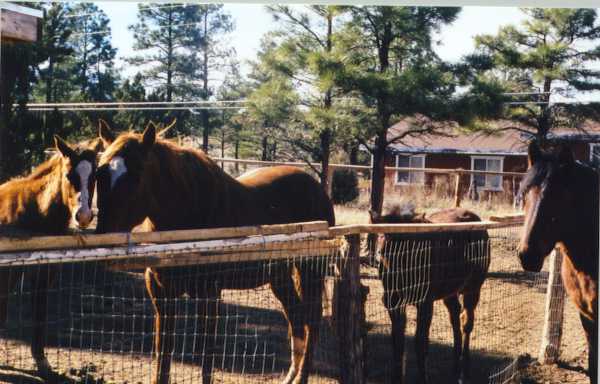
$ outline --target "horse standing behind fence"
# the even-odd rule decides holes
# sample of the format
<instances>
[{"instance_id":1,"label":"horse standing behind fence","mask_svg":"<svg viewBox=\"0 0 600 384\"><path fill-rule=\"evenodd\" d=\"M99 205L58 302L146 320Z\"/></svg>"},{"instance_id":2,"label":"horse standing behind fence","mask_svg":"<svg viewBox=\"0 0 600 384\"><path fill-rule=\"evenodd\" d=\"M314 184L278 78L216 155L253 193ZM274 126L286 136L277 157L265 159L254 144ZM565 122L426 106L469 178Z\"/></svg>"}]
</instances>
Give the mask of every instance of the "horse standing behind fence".
<instances>
[{"instance_id":1,"label":"horse standing behind fence","mask_svg":"<svg viewBox=\"0 0 600 384\"><path fill-rule=\"evenodd\" d=\"M598 316L598 269L599 247L599 174L597 170L576 162L570 149L563 145L557 154L543 153L535 142L529 145L529 169L522 183L520 193L524 202L525 220L519 248L519 257L523 268L528 271L540 272L545 258L555 247L559 247L566 257L562 264L561 274L567 292L579 311L589 350L588 373L592 383L597 383Z\"/></svg>"},{"instance_id":2,"label":"horse standing behind fence","mask_svg":"<svg viewBox=\"0 0 600 384\"><path fill-rule=\"evenodd\" d=\"M334 214L331 202L316 180L300 169L282 166L259 169L235 179L228 175L201 151L183 148L165 140L157 139L155 127L150 124L142 135L127 133L120 136L106 149L99 162L98 179L98 232L128 231L148 217L158 230L190 229L298 222L324 219L334 226ZM274 265L268 273L252 273L239 268L227 271L215 271L208 267L199 267L206 279L202 281L190 281L190 267L153 268L146 271L146 286L155 310L154 357L151 383L168 384L174 339L175 307L174 299L185 293L195 297L208 299L203 309L206 337L196 350L202 351L202 376L205 383L210 382L212 374L212 355L215 351L217 300L221 289L250 289L269 283L273 292L283 306L291 337L291 364L284 383L303 383L307 381L314 348L318 338L318 329L322 314L321 297L324 271L299 261Z\"/></svg>"},{"instance_id":3,"label":"horse standing behind fence","mask_svg":"<svg viewBox=\"0 0 600 384\"><path fill-rule=\"evenodd\" d=\"M87 146L97 148L98 141L87 142L78 152L59 137L55 136L55 146L58 153L34 169L29 176L10 180L0 186L0 235L8 236L57 235L66 233L71 222L82 228L88 227L93 217L91 206L95 184L96 152ZM56 273L55 267L44 265L22 268L15 265L0 267L0 324L5 324L8 316L8 294L24 271L32 283L32 305L33 327L31 346L31 352L41 377L47 378L52 375L52 369L45 355L47 291Z\"/></svg>"},{"instance_id":4,"label":"horse standing behind fence","mask_svg":"<svg viewBox=\"0 0 600 384\"><path fill-rule=\"evenodd\" d=\"M487 231L466 231L458 232L411 234L384 234L384 241L380 244L381 258L379 266L379 273L384 288L383 303L389 313L392 325L393 360L392 367L392 383L404 383L404 341L406 322L406 305L413 305L417 306L417 328L415 337L418 383L423 384L428 382L426 369L430 328L433 314L433 305L435 300L443 300L448 310L453 331L454 345L453 355L455 380L464 384L470 378L470 337L474 324L474 312L479 300L481 287L485 279L490 263L490 248ZM452 223L481 221L477 215L464 209L447 209L428 215L415 215L414 206L396 207L389 213L382 217L371 211L371 222L392 224L407 223ZM458 295L463 295L462 313Z\"/></svg>"}]
</instances>

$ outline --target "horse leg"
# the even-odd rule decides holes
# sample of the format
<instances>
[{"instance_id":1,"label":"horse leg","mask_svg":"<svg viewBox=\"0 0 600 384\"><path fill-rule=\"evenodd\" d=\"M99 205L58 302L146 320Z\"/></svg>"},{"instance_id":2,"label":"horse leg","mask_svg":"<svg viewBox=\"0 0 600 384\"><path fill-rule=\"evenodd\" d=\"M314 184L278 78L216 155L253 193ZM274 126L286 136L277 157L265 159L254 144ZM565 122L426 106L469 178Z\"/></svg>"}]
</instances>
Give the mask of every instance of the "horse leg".
<instances>
[{"instance_id":1,"label":"horse leg","mask_svg":"<svg viewBox=\"0 0 600 384\"><path fill-rule=\"evenodd\" d=\"M272 272L270 285L273 293L281 303L283 307L285 317L288 322L288 332L290 337L291 349L291 361L289 370L282 384L289 384L293 383L301 368L301 364L306 344L304 333L304 328L300 312L302 311L301 302L294 280L293 272L296 268L289 266L284 266Z\"/></svg>"},{"instance_id":2,"label":"horse leg","mask_svg":"<svg viewBox=\"0 0 600 384\"><path fill-rule=\"evenodd\" d=\"M8 315L8 301L10 292L14 287L18 279L21 275L22 271L19 267L11 267L4 267L0 269L0 326L4 326L6 323Z\"/></svg>"},{"instance_id":3,"label":"horse leg","mask_svg":"<svg viewBox=\"0 0 600 384\"><path fill-rule=\"evenodd\" d=\"M463 341L462 349L461 368L461 372L459 382L461 384L465 384L469 382L470 378L470 337L474 324L474 312L480 297L480 293L479 289L475 289L473 292L463 293L463 309L460 317L461 321L461 329Z\"/></svg>"},{"instance_id":4,"label":"horse leg","mask_svg":"<svg viewBox=\"0 0 600 384\"><path fill-rule=\"evenodd\" d=\"M205 323L204 334L203 338L204 342L203 348L197 348L202 354L202 382L205 384L210 384L212 381L212 371L214 362L214 358L217 348L216 339L217 337L218 315L220 291L215 289L207 289L205 293L201 297L206 298L206 302L202 303L203 308L200 319L204 319Z\"/></svg>"},{"instance_id":5,"label":"horse leg","mask_svg":"<svg viewBox=\"0 0 600 384\"><path fill-rule=\"evenodd\" d=\"M462 350L462 340L461 336L460 315L460 304L457 295L454 295L444 299L444 303L448 311L453 332L454 349L453 352L453 366L455 378L457 380L459 379L460 371L460 358Z\"/></svg>"},{"instance_id":6,"label":"horse leg","mask_svg":"<svg viewBox=\"0 0 600 384\"><path fill-rule=\"evenodd\" d=\"M433 301L428 300L417 306L417 328L415 336L415 346L417 363L418 377L418 383L425 384L428 382L427 375L427 359L429 339L429 332L433 314Z\"/></svg>"},{"instance_id":7,"label":"horse leg","mask_svg":"<svg viewBox=\"0 0 600 384\"><path fill-rule=\"evenodd\" d=\"M597 366L598 362L597 357L598 342L597 333L597 324L592 320L580 314L580 318L583 326L586 337L588 348L588 375L590 379L591 384L597 384L598 380L598 371Z\"/></svg>"},{"instance_id":8,"label":"horse leg","mask_svg":"<svg viewBox=\"0 0 600 384\"><path fill-rule=\"evenodd\" d=\"M307 383L312 365L312 361L314 350L318 342L319 330L322 317L322 310L323 273L318 268L314 269L305 265L304 268L295 271L300 273L299 279L301 283L301 290L300 294L301 300L301 308L297 308L296 310L304 311L303 317L305 347L304 345L303 357L300 362L300 368L295 380L296 383Z\"/></svg>"},{"instance_id":9,"label":"horse leg","mask_svg":"<svg viewBox=\"0 0 600 384\"><path fill-rule=\"evenodd\" d=\"M36 363L38 373L42 378L46 378L52 375L52 368L46 357L44 349L46 339L47 301L48 291L51 281L51 267L47 265L45 266L39 266L36 273L32 277L32 306L33 324L31 348L31 353Z\"/></svg>"},{"instance_id":10,"label":"horse leg","mask_svg":"<svg viewBox=\"0 0 600 384\"><path fill-rule=\"evenodd\" d=\"M404 346L406 322L406 309L403 305L399 307L388 309L392 327L391 331L392 335L393 360L391 370L391 382L402 384L404 380L405 373L404 368Z\"/></svg>"},{"instance_id":11,"label":"horse leg","mask_svg":"<svg viewBox=\"0 0 600 384\"><path fill-rule=\"evenodd\" d=\"M155 322L154 331L154 353L151 372L151 384L168 384L170 377L170 368L175 336L174 333L176 317L175 302L171 299L177 297L177 293L175 287L175 283L171 277L155 270L148 268L145 273L145 278L146 288L152 303L154 310L154 318Z\"/></svg>"}]
</instances>

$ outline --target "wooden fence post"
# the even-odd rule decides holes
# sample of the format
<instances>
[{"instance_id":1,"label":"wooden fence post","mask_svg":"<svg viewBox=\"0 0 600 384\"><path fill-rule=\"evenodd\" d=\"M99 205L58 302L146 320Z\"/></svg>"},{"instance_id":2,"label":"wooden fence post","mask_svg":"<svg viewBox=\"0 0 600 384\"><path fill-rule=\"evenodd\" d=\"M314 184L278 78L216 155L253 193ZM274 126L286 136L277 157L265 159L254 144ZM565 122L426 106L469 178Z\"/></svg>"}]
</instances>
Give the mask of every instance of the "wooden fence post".
<instances>
[{"instance_id":1,"label":"wooden fence post","mask_svg":"<svg viewBox=\"0 0 600 384\"><path fill-rule=\"evenodd\" d=\"M460 189L461 185L461 175L460 171L455 173L455 178L454 205L455 209L460 207L461 199L461 193Z\"/></svg>"},{"instance_id":2,"label":"wooden fence post","mask_svg":"<svg viewBox=\"0 0 600 384\"><path fill-rule=\"evenodd\" d=\"M550 267L546 294L544 324L541 345L539 353L539 361L543 364L550 364L554 363L558 360L560 353L565 297L565 292L560 271L563 259L563 255L559 249L554 249L550 256Z\"/></svg>"},{"instance_id":3,"label":"wooden fence post","mask_svg":"<svg viewBox=\"0 0 600 384\"><path fill-rule=\"evenodd\" d=\"M345 384L361 384L365 382L364 341L363 337L364 317L364 309L363 294L360 281L360 234L345 236L349 246L345 259L342 263L341 276L338 287L337 303L338 307L336 317L337 323L340 359L340 381Z\"/></svg>"}]
</instances>

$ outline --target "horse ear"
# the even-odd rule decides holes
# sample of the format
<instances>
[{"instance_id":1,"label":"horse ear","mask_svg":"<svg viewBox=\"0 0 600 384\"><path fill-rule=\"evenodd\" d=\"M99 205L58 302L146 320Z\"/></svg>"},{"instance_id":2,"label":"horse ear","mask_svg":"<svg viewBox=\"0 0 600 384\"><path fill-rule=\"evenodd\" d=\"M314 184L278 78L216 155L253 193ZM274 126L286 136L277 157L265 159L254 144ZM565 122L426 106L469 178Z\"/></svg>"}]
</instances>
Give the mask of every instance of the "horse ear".
<instances>
[{"instance_id":1,"label":"horse ear","mask_svg":"<svg viewBox=\"0 0 600 384\"><path fill-rule=\"evenodd\" d=\"M377 211L370 209L369 212L370 217L370 221L372 224L376 224L381 222L381 216Z\"/></svg>"},{"instance_id":2,"label":"horse ear","mask_svg":"<svg viewBox=\"0 0 600 384\"><path fill-rule=\"evenodd\" d=\"M76 152L72 149L70 145L63 140L62 138L57 135L54 135L55 147L64 158L68 158L72 160L76 158L77 156Z\"/></svg>"},{"instance_id":3,"label":"horse ear","mask_svg":"<svg viewBox=\"0 0 600 384\"><path fill-rule=\"evenodd\" d=\"M161 138L176 124L177 120L177 118L174 118L171 124L167 126L161 130L157 133L157 136Z\"/></svg>"},{"instance_id":4,"label":"horse ear","mask_svg":"<svg viewBox=\"0 0 600 384\"><path fill-rule=\"evenodd\" d=\"M528 147L528 160L529 166L531 166L535 164L541 159L542 155L542 153L537 141L533 140L534 141L531 141Z\"/></svg>"},{"instance_id":5,"label":"horse ear","mask_svg":"<svg viewBox=\"0 0 600 384\"><path fill-rule=\"evenodd\" d=\"M568 145L564 144L559 145L558 154L558 160L560 164L565 165L570 165L574 164L575 160L573 153L571 149Z\"/></svg>"},{"instance_id":6,"label":"horse ear","mask_svg":"<svg viewBox=\"0 0 600 384\"><path fill-rule=\"evenodd\" d=\"M156 140L156 127L154 123L150 122L143 133L142 139L142 143L143 145L146 150L150 150L153 146Z\"/></svg>"},{"instance_id":7,"label":"horse ear","mask_svg":"<svg viewBox=\"0 0 600 384\"><path fill-rule=\"evenodd\" d=\"M99 135L100 139L104 142L105 145L110 145L115 139L116 138L114 133L105 120L101 119L99 119Z\"/></svg>"}]
</instances>

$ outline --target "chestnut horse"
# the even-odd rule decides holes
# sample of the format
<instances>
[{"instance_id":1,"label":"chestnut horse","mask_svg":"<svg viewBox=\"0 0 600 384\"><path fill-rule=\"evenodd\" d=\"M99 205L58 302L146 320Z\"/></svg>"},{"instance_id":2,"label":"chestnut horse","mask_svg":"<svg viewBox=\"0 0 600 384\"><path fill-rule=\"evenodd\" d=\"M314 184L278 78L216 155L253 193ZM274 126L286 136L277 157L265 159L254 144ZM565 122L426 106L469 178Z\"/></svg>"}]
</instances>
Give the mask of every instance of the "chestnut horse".
<instances>
[{"instance_id":1,"label":"chestnut horse","mask_svg":"<svg viewBox=\"0 0 600 384\"><path fill-rule=\"evenodd\" d=\"M479 300L481 287L486 277L490 262L490 249L487 231L478 231L410 234L385 234L380 246L379 274L384 288L383 302L390 316L392 327L393 361L392 370L392 382L402 383L404 379L404 339L406 323L406 305L414 305L417 309L417 328L415 338L418 382L423 384L428 382L426 369L430 328L433 314L433 305L435 300L442 300L448 310L454 338L454 380L464 384L470 379L470 337L474 324L474 312ZM476 214L464 209L447 209L428 215L415 215L413 204L395 208L386 215L380 216L371 211L371 222L392 224L409 223L453 223L482 221ZM462 295L462 313L458 295Z\"/></svg>"},{"instance_id":2,"label":"chestnut horse","mask_svg":"<svg viewBox=\"0 0 600 384\"><path fill-rule=\"evenodd\" d=\"M274 167L258 169L236 179L228 175L201 151L182 147L156 137L156 127L149 124L142 135L130 133L121 134L104 152L100 159L98 171L98 221L97 232L129 231L148 217L157 230L169 230L286 223L316 220L325 220L334 226L334 214L331 202L317 181L305 172L293 167ZM322 314L321 296L324 272L305 263L297 261L285 265L275 264L266 273L246 272L241 268L196 267L202 274L195 277L190 276L190 267L150 268L146 270L146 286L155 311L154 346L154 357L151 382L167 384L169 380L176 312L174 299L186 293L194 297L207 299L201 314L208 338L195 349L202 352L202 375L204 383L210 382L212 374L212 354L216 348L214 335L216 324L217 302L221 289L251 289L268 283L283 307L291 338L291 364L284 383L303 383L307 381Z\"/></svg>"},{"instance_id":3,"label":"chestnut horse","mask_svg":"<svg viewBox=\"0 0 600 384\"><path fill-rule=\"evenodd\" d=\"M16 235L21 236L65 234L72 223L82 229L87 227L93 219L91 207L95 185L96 153L94 149L88 149L88 145L96 148L98 141L91 141L75 149L59 137L54 135L56 153L51 158L34 169L29 176L10 180L0 186L0 235ZM33 332L31 344L31 352L41 377L49 377L52 373L52 369L45 355L47 290L56 272L55 268L45 265L30 267L19 267L15 266L0 267L0 324L6 324L9 291L14 287L23 272L32 283L32 300Z\"/></svg>"},{"instance_id":4,"label":"chestnut horse","mask_svg":"<svg viewBox=\"0 0 600 384\"><path fill-rule=\"evenodd\" d=\"M571 150L563 145L555 154L542 152L536 143L531 143L529 147L529 168L522 182L520 194L524 204L525 220L518 253L522 267L528 271L539 272L547 255L557 246L566 257L562 264L561 274L567 293L578 309L587 341L589 353L588 372L592 383L597 383L598 333L597 315L598 307L599 212L599 174L597 170L575 161Z\"/></svg>"}]
</instances>

